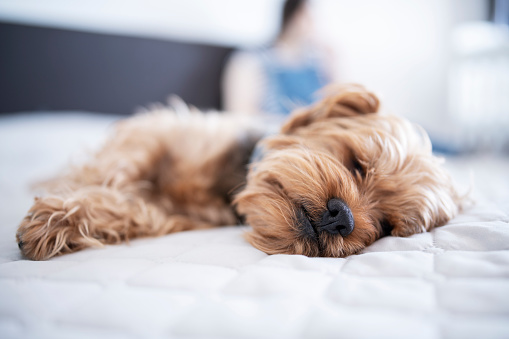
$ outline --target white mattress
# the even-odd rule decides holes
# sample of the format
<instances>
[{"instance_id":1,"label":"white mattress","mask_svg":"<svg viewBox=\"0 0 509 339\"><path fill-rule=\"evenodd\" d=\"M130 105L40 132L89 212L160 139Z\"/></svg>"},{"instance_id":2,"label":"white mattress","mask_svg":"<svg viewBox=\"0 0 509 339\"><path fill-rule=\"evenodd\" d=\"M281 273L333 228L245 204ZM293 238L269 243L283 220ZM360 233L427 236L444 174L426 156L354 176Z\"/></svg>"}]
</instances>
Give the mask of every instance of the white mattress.
<instances>
[{"instance_id":1,"label":"white mattress","mask_svg":"<svg viewBox=\"0 0 509 339\"><path fill-rule=\"evenodd\" d=\"M79 113L58 115L40 114L0 118L0 338L182 338L186 337L211 338L509 338L509 186L509 159L491 157L447 159L454 177L462 187L468 182L470 168L477 177L473 194L479 201L447 225L431 232L404 238L387 237L376 242L361 254L342 259L281 255L269 256L251 247L241 236L248 227L228 227L210 230L185 232L154 239L134 240L130 244L87 250L41 262L28 261L21 257L15 241L16 226L30 205L32 193L28 191L29 183L56 173L78 149L97 147L114 118Z\"/></svg>"}]
</instances>

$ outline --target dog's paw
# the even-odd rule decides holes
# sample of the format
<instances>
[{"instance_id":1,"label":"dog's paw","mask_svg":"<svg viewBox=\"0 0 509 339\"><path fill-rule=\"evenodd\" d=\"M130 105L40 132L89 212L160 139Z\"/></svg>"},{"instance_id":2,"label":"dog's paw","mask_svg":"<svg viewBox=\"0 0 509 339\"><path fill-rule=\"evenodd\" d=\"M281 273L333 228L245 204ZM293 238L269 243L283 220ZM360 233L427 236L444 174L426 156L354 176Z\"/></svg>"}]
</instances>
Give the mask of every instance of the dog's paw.
<instances>
[{"instance_id":1,"label":"dog's paw","mask_svg":"<svg viewBox=\"0 0 509 339\"><path fill-rule=\"evenodd\" d=\"M427 231L425 227L424 226L420 226L418 223L406 221L398 221L394 222L394 221L390 223L393 227L392 230L390 234L393 236L402 237L406 237L419 233L423 233Z\"/></svg>"},{"instance_id":2,"label":"dog's paw","mask_svg":"<svg viewBox=\"0 0 509 339\"><path fill-rule=\"evenodd\" d=\"M407 237L417 233L422 233L420 232L415 232L414 230L405 228L398 228L392 230L391 233L392 236L403 237Z\"/></svg>"},{"instance_id":3,"label":"dog's paw","mask_svg":"<svg viewBox=\"0 0 509 339\"><path fill-rule=\"evenodd\" d=\"M57 198L36 198L34 204L19 226L16 235L16 239L19 247L24 256L33 260L45 260L60 254L72 252L76 250L80 247L79 238L79 231L74 227L73 222L70 216L76 212L76 209L70 211L65 208L62 200Z\"/></svg>"}]
</instances>

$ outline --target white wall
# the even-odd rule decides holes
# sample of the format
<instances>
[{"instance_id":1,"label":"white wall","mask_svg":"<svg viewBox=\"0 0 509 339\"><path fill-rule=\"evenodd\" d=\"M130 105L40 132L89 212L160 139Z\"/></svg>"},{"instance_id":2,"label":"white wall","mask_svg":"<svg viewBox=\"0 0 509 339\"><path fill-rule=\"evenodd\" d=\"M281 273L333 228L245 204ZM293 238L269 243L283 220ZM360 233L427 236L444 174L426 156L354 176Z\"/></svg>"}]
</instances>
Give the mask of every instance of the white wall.
<instances>
[{"instance_id":1,"label":"white wall","mask_svg":"<svg viewBox=\"0 0 509 339\"><path fill-rule=\"evenodd\" d=\"M273 33L276 27L281 0L259 0L253 1L231 0L0 0L0 21L18 22L55 27L100 32L185 40L232 45L254 45L265 42Z\"/></svg>"},{"instance_id":2,"label":"white wall","mask_svg":"<svg viewBox=\"0 0 509 339\"><path fill-rule=\"evenodd\" d=\"M451 56L451 30L457 23L467 19L480 19L486 15L485 1L469 0L464 1L446 0L382 0L358 0L354 1L340 0L317 0L317 15L323 17L321 28L324 36L335 46L339 62L342 67L338 76L346 81L354 81L367 85L381 94L385 108L397 114L401 114L432 128L439 125L447 113L448 69Z\"/></svg>"}]
</instances>

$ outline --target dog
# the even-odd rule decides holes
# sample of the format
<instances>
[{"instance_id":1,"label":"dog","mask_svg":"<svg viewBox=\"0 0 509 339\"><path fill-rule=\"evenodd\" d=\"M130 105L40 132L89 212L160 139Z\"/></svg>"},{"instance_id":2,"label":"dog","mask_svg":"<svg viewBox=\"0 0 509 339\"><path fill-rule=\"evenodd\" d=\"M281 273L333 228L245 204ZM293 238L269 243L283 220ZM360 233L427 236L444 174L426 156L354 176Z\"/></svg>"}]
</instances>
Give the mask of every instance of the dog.
<instances>
[{"instance_id":1,"label":"dog","mask_svg":"<svg viewBox=\"0 0 509 339\"><path fill-rule=\"evenodd\" d=\"M252 227L245 237L256 248L268 254L297 254L314 257L343 257L358 253L378 239L387 235L407 237L445 224L459 212L461 200L442 164L443 160L433 156L430 139L422 128L402 118L379 113L379 98L358 84L331 88L322 100L311 106L294 111L276 135L264 137L262 131L249 121L227 113L202 113L192 110L183 117L167 108L159 108L121 121L103 147L85 164L73 167L46 185L48 195L38 197L19 226L16 237L22 253L29 259L42 260L88 247L119 243L141 237L157 236L187 230L202 229L245 222ZM255 149L259 159L249 164Z\"/></svg>"}]
</instances>

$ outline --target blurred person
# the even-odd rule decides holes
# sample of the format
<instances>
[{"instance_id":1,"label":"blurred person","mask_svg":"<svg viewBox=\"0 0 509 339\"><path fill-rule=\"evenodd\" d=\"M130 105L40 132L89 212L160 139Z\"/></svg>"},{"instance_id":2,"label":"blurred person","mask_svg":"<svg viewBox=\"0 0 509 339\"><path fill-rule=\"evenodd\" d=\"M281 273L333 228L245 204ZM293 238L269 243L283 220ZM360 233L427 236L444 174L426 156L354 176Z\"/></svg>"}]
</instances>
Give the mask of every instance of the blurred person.
<instances>
[{"instance_id":1,"label":"blurred person","mask_svg":"<svg viewBox=\"0 0 509 339\"><path fill-rule=\"evenodd\" d=\"M332 59L330 51L316 40L314 24L308 1L304 0L286 0L283 6L280 30L275 40L270 46L248 51L237 51L230 58L226 65L223 80L223 102L225 110L246 114L262 114L283 118L295 108L301 106L308 105L318 99L317 91L332 80Z\"/></svg>"}]
</instances>

